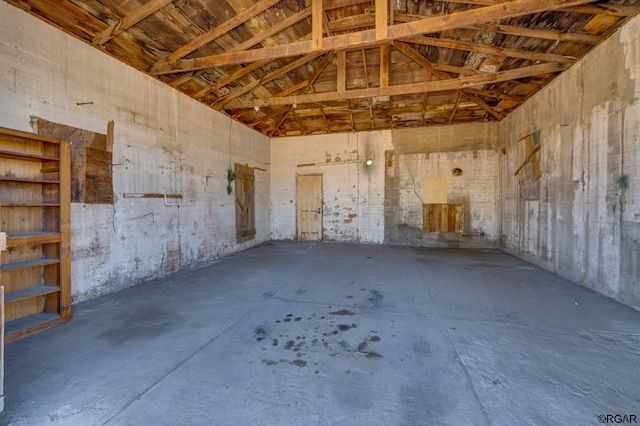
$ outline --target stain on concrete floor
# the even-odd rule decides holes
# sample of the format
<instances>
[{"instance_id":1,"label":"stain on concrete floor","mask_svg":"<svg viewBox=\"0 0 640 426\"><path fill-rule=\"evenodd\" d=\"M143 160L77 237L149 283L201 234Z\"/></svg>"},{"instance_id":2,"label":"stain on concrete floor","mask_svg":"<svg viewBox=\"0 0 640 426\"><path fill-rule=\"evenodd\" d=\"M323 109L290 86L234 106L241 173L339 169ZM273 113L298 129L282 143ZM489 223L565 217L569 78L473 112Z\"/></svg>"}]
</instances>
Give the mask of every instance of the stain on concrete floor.
<instances>
[{"instance_id":1,"label":"stain on concrete floor","mask_svg":"<svg viewBox=\"0 0 640 426\"><path fill-rule=\"evenodd\" d=\"M369 425L502 424L597 424L597 414L638 412L640 382L630 379L640 374L640 313L498 251L468 250L431 250L402 247L315 243L275 242L223 259L207 267L183 271L165 278L76 306L72 322L6 346L6 409L0 423L13 425L174 424L215 425L365 424Z\"/></svg>"}]
</instances>

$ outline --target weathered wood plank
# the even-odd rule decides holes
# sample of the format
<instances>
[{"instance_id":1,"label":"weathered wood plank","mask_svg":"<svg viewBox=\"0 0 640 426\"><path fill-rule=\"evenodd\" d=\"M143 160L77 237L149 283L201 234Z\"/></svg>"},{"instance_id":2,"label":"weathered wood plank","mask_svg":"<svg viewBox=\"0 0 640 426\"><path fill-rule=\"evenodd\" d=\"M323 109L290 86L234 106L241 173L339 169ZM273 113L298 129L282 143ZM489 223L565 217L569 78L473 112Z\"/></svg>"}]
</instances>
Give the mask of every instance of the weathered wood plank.
<instances>
[{"instance_id":1,"label":"weathered wood plank","mask_svg":"<svg viewBox=\"0 0 640 426\"><path fill-rule=\"evenodd\" d=\"M554 10L564 7L588 3L594 0L514 0L507 3L503 3L460 12L453 13L448 15L431 17L418 21L393 25L388 27L388 36L386 40L394 40L418 35L438 32L491 21L531 14L543 11ZM314 41L306 41L239 52L233 52L210 56L159 64L150 71L153 75L191 71L221 65L245 63L268 59L273 59L303 55L314 49ZM327 37L323 39L321 51L354 49L375 45L381 43L376 38L376 30L374 29Z\"/></svg>"},{"instance_id":2,"label":"weathered wood plank","mask_svg":"<svg viewBox=\"0 0 640 426\"><path fill-rule=\"evenodd\" d=\"M323 43L323 0L312 0L312 41L311 39L312 50L317 50L322 49Z\"/></svg>"},{"instance_id":3,"label":"weathered wood plank","mask_svg":"<svg viewBox=\"0 0 640 426\"><path fill-rule=\"evenodd\" d=\"M173 1L174 0L152 0L140 7L136 8L130 13L113 24L108 28L96 35L92 41L92 44L97 46L104 44L144 19L161 9Z\"/></svg>"},{"instance_id":4,"label":"weathered wood plank","mask_svg":"<svg viewBox=\"0 0 640 426\"><path fill-rule=\"evenodd\" d=\"M172 53L166 58L158 63L164 63L178 60L192 52L211 42L264 11L276 4L282 0L263 0L259 2L237 14L237 15L218 26L197 37Z\"/></svg>"},{"instance_id":5,"label":"weathered wood plank","mask_svg":"<svg viewBox=\"0 0 640 426\"><path fill-rule=\"evenodd\" d=\"M311 103L349 99L367 98L377 96L392 96L462 89L473 86L548 74L558 73L566 68L560 64L549 63L493 73L489 73L481 75L461 77L454 79L442 80L385 87L349 90L343 93L331 92L292 96L279 98L259 99L251 101L233 101L222 105L222 109L228 110L250 108L255 106L284 105Z\"/></svg>"}]
</instances>

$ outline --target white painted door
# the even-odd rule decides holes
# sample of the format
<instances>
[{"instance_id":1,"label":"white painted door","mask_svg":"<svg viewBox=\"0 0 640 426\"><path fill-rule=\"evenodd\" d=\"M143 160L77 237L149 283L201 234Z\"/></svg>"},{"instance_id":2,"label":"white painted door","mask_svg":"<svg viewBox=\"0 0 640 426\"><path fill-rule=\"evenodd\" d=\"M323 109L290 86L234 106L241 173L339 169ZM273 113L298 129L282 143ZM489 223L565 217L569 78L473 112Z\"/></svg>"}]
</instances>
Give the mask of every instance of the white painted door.
<instances>
[{"instance_id":1,"label":"white painted door","mask_svg":"<svg viewBox=\"0 0 640 426\"><path fill-rule=\"evenodd\" d=\"M322 220L323 212L323 203L322 186L323 176L320 174L312 175L297 175L297 238L300 240L321 240L323 236L322 231L323 224Z\"/></svg>"}]
</instances>

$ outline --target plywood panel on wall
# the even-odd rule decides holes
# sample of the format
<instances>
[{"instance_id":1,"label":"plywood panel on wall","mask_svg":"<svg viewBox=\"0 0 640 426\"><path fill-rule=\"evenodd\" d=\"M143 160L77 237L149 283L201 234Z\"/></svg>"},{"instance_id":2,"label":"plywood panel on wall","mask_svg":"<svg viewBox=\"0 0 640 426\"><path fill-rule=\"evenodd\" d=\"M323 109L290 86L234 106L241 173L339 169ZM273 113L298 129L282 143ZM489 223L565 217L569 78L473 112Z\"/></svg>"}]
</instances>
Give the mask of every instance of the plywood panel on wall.
<instances>
[{"instance_id":1,"label":"plywood panel on wall","mask_svg":"<svg viewBox=\"0 0 640 426\"><path fill-rule=\"evenodd\" d=\"M464 204L454 204L439 203L435 204L423 204L423 230L426 232L463 232L464 226Z\"/></svg>"}]
</instances>

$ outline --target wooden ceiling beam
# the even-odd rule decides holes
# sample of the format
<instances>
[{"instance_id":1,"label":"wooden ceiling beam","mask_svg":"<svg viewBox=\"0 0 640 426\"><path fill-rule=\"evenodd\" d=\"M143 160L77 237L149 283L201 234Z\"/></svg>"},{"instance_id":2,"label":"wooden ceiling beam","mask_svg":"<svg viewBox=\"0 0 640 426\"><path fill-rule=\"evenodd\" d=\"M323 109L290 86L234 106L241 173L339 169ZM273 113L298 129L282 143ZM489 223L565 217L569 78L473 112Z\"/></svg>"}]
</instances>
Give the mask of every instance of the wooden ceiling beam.
<instances>
[{"instance_id":1,"label":"wooden ceiling beam","mask_svg":"<svg viewBox=\"0 0 640 426\"><path fill-rule=\"evenodd\" d=\"M179 60L185 56L202 47L258 15L282 0L263 0L244 10L228 20L195 38L169 55L154 66Z\"/></svg>"},{"instance_id":2,"label":"wooden ceiling beam","mask_svg":"<svg viewBox=\"0 0 640 426\"><path fill-rule=\"evenodd\" d=\"M520 16L592 2L594 0L513 0L508 2L440 16L429 17L418 21L392 25L387 27L387 37L384 41L393 40L454 29L486 22ZM229 65L303 55L314 49L313 40L250 50L239 52L230 52L209 56L157 64L151 68L150 73L156 75L197 70L222 65ZM377 30L373 29L323 38L321 51L355 49L375 45L382 41L376 38Z\"/></svg>"},{"instance_id":3,"label":"wooden ceiling beam","mask_svg":"<svg viewBox=\"0 0 640 426\"><path fill-rule=\"evenodd\" d=\"M509 57L541 62L555 62L565 64L572 64L576 62L577 58L560 55L541 52L535 52L497 47L478 43L455 40L451 39L430 37L411 37L402 39L402 41L416 44L460 50L505 57Z\"/></svg>"},{"instance_id":4,"label":"wooden ceiling beam","mask_svg":"<svg viewBox=\"0 0 640 426\"><path fill-rule=\"evenodd\" d=\"M494 23L483 23L470 26L464 28L491 32L495 32L503 34L523 37L536 38L558 41L562 41L594 45L599 43L605 38L601 36L583 33L573 33L554 30L539 29L535 29L517 26L496 24ZM420 15L400 14L396 14L395 19L399 22L413 22L424 18Z\"/></svg>"},{"instance_id":5,"label":"wooden ceiling beam","mask_svg":"<svg viewBox=\"0 0 640 426\"><path fill-rule=\"evenodd\" d=\"M572 33L553 30L533 29L523 27L490 23L485 23L475 25L467 28L484 31L501 33L502 34L523 37L535 38L593 45L600 43L605 38L601 36L583 33Z\"/></svg>"},{"instance_id":6,"label":"wooden ceiling beam","mask_svg":"<svg viewBox=\"0 0 640 426\"><path fill-rule=\"evenodd\" d=\"M576 5L558 8L557 11L569 13L577 13L597 15L605 15L625 17L629 16L633 16L640 11L640 4L632 5L622 5L610 3L604 3L606 4L590 5ZM512 0L448 0L449 3L467 4L488 6L506 3Z\"/></svg>"},{"instance_id":7,"label":"wooden ceiling beam","mask_svg":"<svg viewBox=\"0 0 640 426\"><path fill-rule=\"evenodd\" d=\"M99 46L104 44L116 37L128 29L156 12L172 2L172 0L151 0L142 6L136 8L130 13L113 24L106 29L95 36L91 42L95 46Z\"/></svg>"},{"instance_id":8,"label":"wooden ceiling beam","mask_svg":"<svg viewBox=\"0 0 640 426\"><path fill-rule=\"evenodd\" d=\"M255 89L256 88L284 75L293 70L303 65L304 65L322 55L322 52L315 52L291 62L285 66L278 69L253 82L238 88L216 102L215 107L219 106Z\"/></svg>"},{"instance_id":9,"label":"wooden ceiling beam","mask_svg":"<svg viewBox=\"0 0 640 426\"><path fill-rule=\"evenodd\" d=\"M432 63L416 50L407 44L401 43L397 43L393 45L408 57L421 66L431 74L442 80L452 79L448 74L438 70L434 67ZM464 89L459 89L458 92L467 99L475 103L483 109L499 120L505 117L502 113L492 108L476 95L474 94L467 94Z\"/></svg>"},{"instance_id":10,"label":"wooden ceiling beam","mask_svg":"<svg viewBox=\"0 0 640 426\"><path fill-rule=\"evenodd\" d=\"M263 41L268 38L277 34L311 15L311 8L307 8L298 12L257 35L249 39L230 49L229 52L240 51L248 49ZM212 85L201 90L193 96L196 99L200 99L213 91L218 89L235 80L267 64L270 61L261 61L240 69ZM186 83L186 81L182 81L179 85ZM196 73L192 78L198 77Z\"/></svg>"},{"instance_id":11,"label":"wooden ceiling beam","mask_svg":"<svg viewBox=\"0 0 640 426\"><path fill-rule=\"evenodd\" d=\"M468 76L451 79L376 88L354 89L342 93L334 92L326 92L307 95L301 95L278 98L258 99L247 101L232 101L223 105L222 109L229 110L242 109L257 106L284 105L325 102L338 100L368 98L379 96L394 96L416 94L426 92L434 92L463 89L468 87L537 76L557 73L565 70L566 66L554 62L536 65L474 76Z\"/></svg>"}]
</instances>

